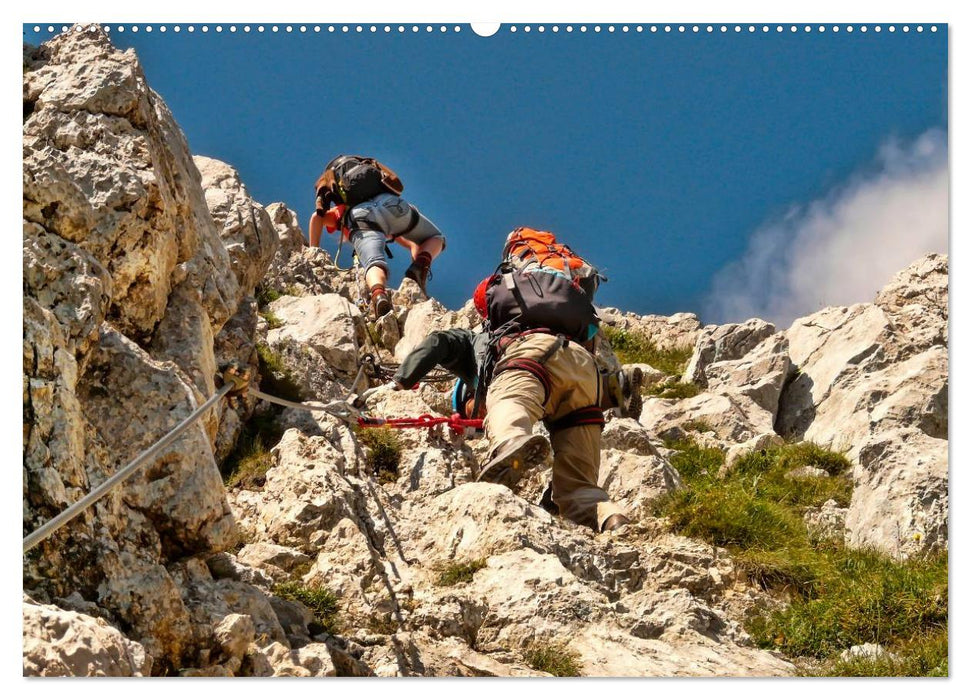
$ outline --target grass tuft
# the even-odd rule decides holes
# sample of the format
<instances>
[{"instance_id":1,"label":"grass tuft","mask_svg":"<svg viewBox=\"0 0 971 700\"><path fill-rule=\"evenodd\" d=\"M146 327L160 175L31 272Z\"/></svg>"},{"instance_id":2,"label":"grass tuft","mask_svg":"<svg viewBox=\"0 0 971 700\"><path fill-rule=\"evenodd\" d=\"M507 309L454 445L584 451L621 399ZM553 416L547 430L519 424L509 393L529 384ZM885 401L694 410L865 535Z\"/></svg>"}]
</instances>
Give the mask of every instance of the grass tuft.
<instances>
[{"instance_id":1,"label":"grass tuft","mask_svg":"<svg viewBox=\"0 0 971 700\"><path fill-rule=\"evenodd\" d=\"M527 646L523 656L527 665L536 670L547 673L557 677L574 677L582 675L582 670L579 660L579 654L571 649L564 643L552 642L534 641Z\"/></svg>"},{"instance_id":2,"label":"grass tuft","mask_svg":"<svg viewBox=\"0 0 971 700\"><path fill-rule=\"evenodd\" d=\"M443 587L452 586L461 583L467 583L472 581L476 572L486 567L486 560L482 558L465 562L454 562L441 569L436 584Z\"/></svg>"},{"instance_id":3,"label":"grass tuft","mask_svg":"<svg viewBox=\"0 0 971 700\"><path fill-rule=\"evenodd\" d=\"M255 414L244 425L232 451L226 458L221 466L221 471L227 488L241 488L247 490L258 490L264 485L266 472L273 466L273 458L268 446L276 445L283 432L275 421L278 411L274 408L267 412Z\"/></svg>"},{"instance_id":4,"label":"grass tuft","mask_svg":"<svg viewBox=\"0 0 971 700\"><path fill-rule=\"evenodd\" d=\"M608 341L612 350L622 364L644 363L669 375L681 375L684 371L693 352L693 348L687 347L668 349L661 349L649 338L643 334L606 325L602 325L601 330L602 334Z\"/></svg>"},{"instance_id":5,"label":"grass tuft","mask_svg":"<svg viewBox=\"0 0 971 700\"><path fill-rule=\"evenodd\" d=\"M273 587L273 594L281 598L297 601L308 607L314 615L315 629L311 630L312 634L328 633L335 636L340 630L339 607L339 599L333 592L328 589L320 587L309 587L296 580L278 584Z\"/></svg>"},{"instance_id":6,"label":"grass tuft","mask_svg":"<svg viewBox=\"0 0 971 700\"><path fill-rule=\"evenodd\" d=\"M684 431L692 431L702 433L708 432L715 433L715 429L709 422L702 420L689 420L682 424L681 427Z\"/></svg>"},{"instance_id":7,"label":"grass tuft","mask_svg":"<svg viewBox=\"0 0 971 700\"><path fill-rule=\"evenodd\" d=\"M282 327L283 321L270 310L266 309L258 313L263 319L267 321L268 327L270 329L274 329Z\"/></svg>"},{"instance_id":8,"label":"grass tuft","mask_svg":"<svg viewBox=\"0 0 971 700\"><path fill-rule=\"evenodd\" d=\"M845 507L852 491L847 457L810 443L784 445L752 452L739 459L723 479L717 475L724 459L720 451L701 447L689 439L665 443L674 453L669 461L679 470L686 487L655 502L655 514L665 516L677 532L729 548L738 571L763 588L786 595L790 604L784 609L754 615L745 625L757 645L779 650L791 656L816 660L802 670L807 675L947 675L948 578L946 554L900 562L880 552L846 549L841 542L814 541L803 522L803 512L832 498ZM881 643L893 656L871 659L839 660L841 651L863 643ZM824 469L827 476L791 478L785 474L805 465Z\"/></svg>"},{"instance_id":9,"label":"grass tuft","mask_svg":"<svg viewBox=\"0 0 971 700\"><path fill-rule=\"evenodd\" d=\"M286 399L299 402L303 400L302 393L298 385L294 382L281 357L267 345L263 343L257 343L257 351L259 362L259 369L261 377L261 389L267 393Z\"/></svg>"},{"instance_id":10,"label":"grass tuft","mask_svg":"<svg viewBox=\"0 0 971 700\"><path fill-rule=\"evenodd\" d=\"M670 399L682 399L691 398L701 393L701 388L696 384L689 382L686 383L675 380L671 380L664 383L654 385L646 389L646 394L657 398Z\"/></svg>"},{"instance_id":11,"label":"grass tuft","mask_svg":"<svg viewBox=\"0 0 971 700\"><path fill-rule=\"evenodd\" d=\"M262 309L283 296L280 292L275 289L261 286L257 288L255 297L259 308Z\"/></svg>"},{"instance_id":12,"label":"grass tuft","mask_svg":"<svg viewBox=\"0 0 971 700\"><path fill-rule=\"evenodd\" d=\"M368 471L381 483L394 483L398 477L402 448L397 431L391 428L383 427L374 428L358 429L357 434L359 442L367 448L366 459Z\"/></svg>"}]
</instances>

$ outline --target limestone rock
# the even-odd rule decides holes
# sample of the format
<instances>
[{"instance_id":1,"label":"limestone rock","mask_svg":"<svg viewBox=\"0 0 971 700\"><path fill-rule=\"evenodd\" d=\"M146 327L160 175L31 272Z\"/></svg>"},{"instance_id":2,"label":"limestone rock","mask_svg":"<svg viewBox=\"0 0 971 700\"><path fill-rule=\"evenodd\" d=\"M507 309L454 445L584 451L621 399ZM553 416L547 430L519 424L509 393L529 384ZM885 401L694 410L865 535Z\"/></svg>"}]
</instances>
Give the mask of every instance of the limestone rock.
<instances>
[{"instance_id":1,"label":"limestone rock","mask_svg":"<svg viewBox=\"0 0 971 700\"><path fill-rule=\"evenodd\" d=\"M611 449L647 456L662 456L655 442L660 443L646 428L633 418L620 418L607 421L601 436L601 449Z\"/></svg>"},{"instance_id":2,"label":"limestone rock","mask_svg":"<svg viewBox=\"0 0 971 700\"><path fill-rule=\"evenodd\" d=\"M877 303L825 309L795 322L787 332L792 360L798 371L782 392L777 427L783 434L799 436L845 453L856 463L854 496L846 519L848 544L874 546L900 557L946 546L948 389L947 312L947 257L929 254L900 273L877 296Z\"/></svg>"},{"instance_id":3,"label":"limestone rock","mask_svg":"<svg viewBox=\"0 0 971 700\"><path fill-rule=\"evenodd\" d=\"M948 442L931 436L916 428L880 432L868 440L859 453L859 464L854 470L854 493L846 516L847 544L856 547L876 547L896 556L905 557L948 548Z\"/></svg>"},{"instance_id":4,"label":"limestone rock","mask_svg":"<svg viewBox=\"0 0 971 700\"><path fill-rule=\"evenodd\" d=\"M859 304L851 307L830 307L808 317L796 320L786 333L789 344L789 354L796 373L786 387L781 401L778 421L779 433L796 437L803 437L817 417L819 405L833 393L834 385L839 378L860 370L859 366L872 360L881 347L892 339L889 319L883 310L871 304Z\"/></svg>"},{"instance_id":5,"label":"limestone rock","mask_svg":"<svg viewBox=\"0 0 971 700\"><path fill-rule=\"evenodd\" d=\"M774 433L762 433L746 441L732 446L726 451L724 464L725 474L731 469L739 458L751 452L763 450L767 449L772 446L776 446L784 444L784 440L778 435Z\"/></svg>"},{"instance_id":6,"label":"limestone rock","mask_svg":"<svg viewBox=\"0 0 971 700\"><path fill-rule=\"evenodd\" d=\"M279 237L280 244L260 285L261 290L279 294L297 296L337 293L356 303L363 292L358 279L358 272L351 267L339 268L337 264L323 248L311 248L299 224L297 214L282 203L272 203L265 208ZM350 244L345 242L343 246L343 260L337 260L347 265L352 252Z\"/></svg>"},{"instance_id":7,"label":"limestone rock","mask_svg":"<svg viewBox=\"0 0 971 700\"><path fill-rule=\"evenodd\" d=\"M790 369L790 360L788 354L788 342L782 333L768 337L754 348L746 352L741 358L720 360L709 363L704 369L704 384L710 393L738 393L749 397L760 407L769 412L774 420L785 381Z\"/></svg>"},{"instance_id":8,"label":"limestone rock","mask_svg":"<svg viewBox=\"0 0 971 700\"><path fill-rule=\"evenodd\" d=\"M881 658L887 657L895 659L897 657L886 650L882 645L873 643L868 643L860 645L855 645L841 652L840 657L841 661L848 662L860 658L871 660L877 660Z\"/></svg>"},{"instance_id":9,"label":"limestone rock","mask_svg":"<svg viewBox=\"0 0 971 700\"><path fill-rule=\"evenodd\" d=\"M240 661L255 638L256 630L252 618L247 615L232 613L223 618L214 628L214 637L225 657Z\"/></svg>"},{"instance_id":10,"label":"limestone rock","mask_svg":"<svg viewBox=\"0 0 971 700\"><path fill-rule=\"evenodd\" d=\"M906 338L915 352L935 346L948 344L948 283L949 279L948 256L939 254L929 254L898 273L876 296L874 303L890 317L901 334Z\"/></svg>"},{"instance_id":11,"label":"limestone rock","mask_svg":"<svg viewBox=\"0 0 971 700\"><path fill-rule=\"evenodd\" d=\"M821 507L807 510L803 517L805 523L811 535L818 540L833 540L841 542L845 539L846 529L846 520L847 508L841 508L834 499L829 499Z\"/></svg>"},{"instance_id":12,"label":"limestone rock","mask_svg":"<svg viewBox=\"0 0 971 700\"><path fill-rule=\"evenodd\" d=\"M230 316L239 287L229 269L228 257L206 207L198 174L179 129L161 99L149 89L134 53L115 50L101 30L64 33L25 55L24 79L24 219L64 242L80 246L106 270L112 281L108 315L121 332L141 338L149 337L165 313L171 290L191 277L210 322L218 328ZM73 248L65 245L59 254L66 263Z\"/></svg>"},{"instance_id":13,"label":"limestone rock","mask_svg":"<svg viewBox=\"0 0 971 700\"><path fill-rule=\"evenodd\" d=\"M244 546L238 553L238 558L241 563L258 568L269 566L275 567L283 572L291 571L296 567L304 564L310 561L310 557L296 549L285 547L269 542L256 542Z\"/></svg>"},{"instance_id":14,"label":"limestone rock","mask_svg":"<svg viewBox=\"0 0 971 700\"><path fill-rule=\"evenodd\" d=\"M696 315L689 313L679 313L671 316L649 315L640 316L630 312L623 312L610 306L596 309L603 324L640 334L648 338L661 349L670 349L694 346L701 329L701 324Z\"/></svg>"},{"instance_id":15,"label":"limestone rock","mask_svg":"<svg viewBox=\"0 0 971 700\"><path fill-rule=\"evenodd\" d=\"M708 325L699 333L692 355L682 378L683 382L694 383L703 388L707 387L707 367L713 363L742 359L750 351L775 332L775 326L760 319L754 318L742 323L732 323L719 326Z\"/></svg>"},{"instance_id":16,"label":"limestone rock","mask_svg":"<svg viewBox=\"0 0 971 700\"><path fill-rule=\"evenodd\" d=\"M205 199L200 173L189 154L185 139L161 98L149 89L135 53L115 50L101 29L66 32L40 47L24 48L24 99L24 525L29 530L78 499L163 435L215 391L216 338L253 290L242 287ZM236 533L212 451L220 433L222 452L236 428L217 407L124 484L24 559L24 588L54 600L77 595L111 619L150 655L154 673L207 665L200 650L211 630L185 599L168 568L172 563L233 545ZM221 353L246 356L243 322L219 341ZM246 279L258 279L261 250L249 250L250 241L225 239L242 256L256 256Z\"/></svg>"},{"instance_id":17,"label":"limestone rock","mask_svg":"<svg viewBox=\"0 0 971 700\"><path fill-rule=\"evenodd\" d=\"M702 393L697 396L682 400L646 398L639 422L659 437L677 437L679 430L685 430L686 425L703 425L714 432L719 439L733 443L744 442L760 434L773 432L772 415L746 395L719 395L708 393Z\"/></svg>"},{"instance_id":18,"label":"limestone rock","mask_svg":"<svg viewBox=\"0 0 971 700\"><path fill-rule=\"evenodd\" d=\"M245 529L260 540L307 552L314 551L327 537L331 528L343 518L353 514L353 506L358 498L353 488L341 474L345 458L323 437L306 437L292 429L286 432L278 445L272 449L277 463L267 473L263 491L238 491L231 495L234 511Z\"/></svg>"},{"instance_id":19,"label":"limestone rock","mask_svg":"<svg viewBox=\"0 0 971 700\"><path fill-rule=\"evenodd\" d=\"M658 455L641 456L610 449L602 451L600 474L602 487L620 504L630 513L634 513L645 507L658 498L682 486L680 475L666 460Z\"/></svg>"},{"instance_id":20,"label":"limestone rock","mask_svg":"<svg viewBox=\"0 0 971 700\"><path fill-rule=\"evenodd\" d=\"M473 318L465 311L449 311L436 300L428 299L409 308L405 319L400 341L396 345L394 351L395 360L401 362L431 331L453 328L473 328L481 322L477 315Z\"/></svg>"},{"instance_id":21,"label":"limestone rock","mask_svg":"<svg viewBox=\"0 0 971 700\"><path fill-rule=\"evenodd\" d=\"M23 672L25 676L149 676L153 661L141 645L128 639L118 630L102 619L75 612L64 611L54 606L38 604L25 596L23 607Z\"/></svg>"},{"instance_id":22,"label":"limestone rock","mask_svg":"<svg viewBox=\"0 0 971 700\"><path fill-rule=\"evenodd\" d=\"M266 206L265 210L277 234L279 245L267 270L264 280L273 278L293 255L307 246L307 241L300 226L297 213L289 208L285 203L275 202Z\"/></svg>"},{"instance_id":23,"label":"limestone rock","mask_svg":"<svg viewBox=\"0 0 971 700\"><path fill-rule=\"evenodd\" d=\"M267 337L271 348L289 342L303 345L320 355L326 364L341 372L352 376L357 373L360 351L366 331L363 317L357 308L341 296L332 293L317 296L295 297L283 297L269 304L269 310L283 322L281 327L270 330Z\"/></svg>"},{"instance_id":24,"label":"limestone rock","mask_svg":"<svg viewBox=\"0 0 971 700\"><path fill-rule=\"evenodd\" d=\"M196 155L193 160L200 173L207 205L230 257L232 268L241 289L253 290L263 277L279 244L279 236L272 220L267 212L251 198L237 171L231 166L218 160Z\"/></svg>"}]
</instances>

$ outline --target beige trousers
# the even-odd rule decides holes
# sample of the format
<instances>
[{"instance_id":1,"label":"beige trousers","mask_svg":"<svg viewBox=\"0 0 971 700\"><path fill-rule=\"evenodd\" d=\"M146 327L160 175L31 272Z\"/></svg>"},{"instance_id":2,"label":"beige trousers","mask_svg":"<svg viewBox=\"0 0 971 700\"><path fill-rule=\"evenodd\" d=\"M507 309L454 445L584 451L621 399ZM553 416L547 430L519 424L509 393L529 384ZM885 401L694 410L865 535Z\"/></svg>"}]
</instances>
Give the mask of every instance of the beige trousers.
<instances>
[{"instance_id":1,"label":"beige trousers","mask_svg":"<svg viewBox=\"0 0 971 700\"><path fill-rule=\"evenodd\" d=\"M544 404L544 386L534 375L524 370L510 369L497 375L489 388L486 401L487 411L484 427L491 454L507 439L531 434L534 423L541 419L555 421L578 409L600 404L600 376L593 356L573 341L556 351L544 364L552 380L550 395ZM550 435L554 459L552 477L552 498L563 516L579 524L598 530L611 515L623 512L598 485L601 429L600 425L583 425L557 430ZM538 361L558 340L554 335L535 333L514 341L503 354L501 363L516 358L526 358Z\"/></svg>"}]
</instances>

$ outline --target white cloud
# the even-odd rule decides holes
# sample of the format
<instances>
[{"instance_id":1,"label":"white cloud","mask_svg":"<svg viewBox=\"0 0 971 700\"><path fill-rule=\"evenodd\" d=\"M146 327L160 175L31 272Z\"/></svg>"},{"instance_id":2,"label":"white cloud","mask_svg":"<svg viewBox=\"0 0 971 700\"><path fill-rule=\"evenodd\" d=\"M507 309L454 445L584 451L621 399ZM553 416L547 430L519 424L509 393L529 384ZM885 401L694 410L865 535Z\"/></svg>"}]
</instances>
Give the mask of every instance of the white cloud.
<instances>
[{"instance_id":1,"label":"white cloud","mask_svg":"<svg viewBox=\"0 0 971 700\"><path fill-rule=\"evenodd\" d=\"M894 274L928 252L948 252L948 179L946 134L936 128L905 144L893 139L880 148L874 163L822 198L805 205L793 206L783 218L764 224L751 236L746 254L717 273L701 310L707 322L741 321L756 315L786 328L792 320L829 305L844 305L871 300Z\"/></svg>"}]
</instances>

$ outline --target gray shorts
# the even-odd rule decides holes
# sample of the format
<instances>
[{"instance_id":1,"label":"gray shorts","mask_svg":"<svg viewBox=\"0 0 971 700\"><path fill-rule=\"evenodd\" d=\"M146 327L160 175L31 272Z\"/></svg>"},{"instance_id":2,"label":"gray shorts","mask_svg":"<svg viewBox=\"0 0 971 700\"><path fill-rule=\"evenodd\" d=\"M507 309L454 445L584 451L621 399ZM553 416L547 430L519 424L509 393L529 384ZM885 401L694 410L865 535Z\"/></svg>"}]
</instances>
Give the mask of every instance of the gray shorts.
<instances>
[{"instance_id":1,"label":"gray shorts","mask_svg":"<svg viewBox=\"0 0 971 700\"><path fill-rule=\"evenodd\" d=\"M434 237L442 237L444 245L444 236L432 222L419 212L417 224L407 233L401 233L407 230L412 221L412 206L402 197L391 194L382 194L356 206L349 212L348 223L350 230L350 240L354 248L361 266L366 270L373 266L379 266L388 271L387 255L385 250L387 243L397 236L419 245Z\"/></svg>"}]
</instances>

